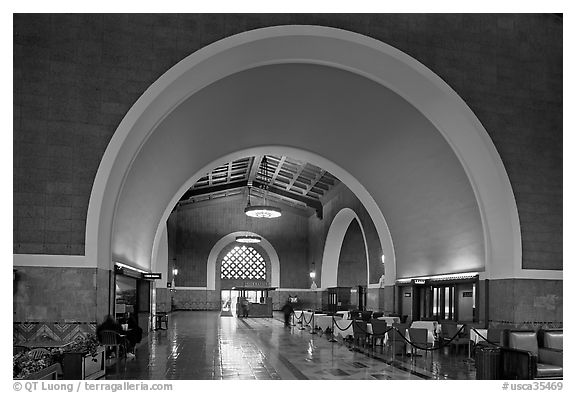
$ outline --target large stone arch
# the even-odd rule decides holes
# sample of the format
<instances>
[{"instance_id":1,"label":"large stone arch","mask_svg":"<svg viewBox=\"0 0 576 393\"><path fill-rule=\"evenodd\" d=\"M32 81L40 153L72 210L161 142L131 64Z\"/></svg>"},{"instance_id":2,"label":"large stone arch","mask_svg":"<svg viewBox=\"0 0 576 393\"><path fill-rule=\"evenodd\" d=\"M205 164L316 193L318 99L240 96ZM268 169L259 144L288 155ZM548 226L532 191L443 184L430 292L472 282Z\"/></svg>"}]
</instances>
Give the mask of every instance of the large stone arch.
<instances>
[{"instance_id":1,"label":"large stone arch","mask_svg":"<svg viewBox=\"0 0 576 393\"><path fill-rule=\"evenodd\" d=\"M173 206L178 193L199 174L212 168L215 160L205 160L206 146L197 145L196 152L205 159L203 167L196 162L185 178L172 179L172 184L163 184L154 195L141 195L138 202L128 206L126 201L138 193L138 160L146 159L145 144L180 104L213 83L240 72L274 64L312 64L346 71L363 77L397 94L427 119L442 136L460 163L474 193L482 225L486 277L533 277L533 273L521 269L521 247L518 215L510 184L502 162L487 133L472 112L454 91L435 74L411 57L383 43L361 35L337 29L314 26L279 26L241 33L209 45L180 62L153 84L128 112L118 128L106 151L96 176L89 204L86 234L86 258L89 265L110 269L113 258L127 257L125 262L148 269L162 231L161 224ZM375 200L369 197L373 190L379 190L378 180L362 179L359 197L373 217L380 215L380 223L385 222L378 206L385 204L378 195ZM257 147L265 133L258 129L245 140L253 147ZM139 218L132 209L155 206ZM171 156L172 168L183 163L180 156ZM157 171L147 175L162 178L164 169L158 166ZM385 281L390 286L396 277L387 273ZM223 146L218 155L227 150L230 146ZM346 169L346 162L335 162ZM337 160L326 152L328 159ZM384 253L393 251L384 247Z\"/></svg>"}]
</instances>

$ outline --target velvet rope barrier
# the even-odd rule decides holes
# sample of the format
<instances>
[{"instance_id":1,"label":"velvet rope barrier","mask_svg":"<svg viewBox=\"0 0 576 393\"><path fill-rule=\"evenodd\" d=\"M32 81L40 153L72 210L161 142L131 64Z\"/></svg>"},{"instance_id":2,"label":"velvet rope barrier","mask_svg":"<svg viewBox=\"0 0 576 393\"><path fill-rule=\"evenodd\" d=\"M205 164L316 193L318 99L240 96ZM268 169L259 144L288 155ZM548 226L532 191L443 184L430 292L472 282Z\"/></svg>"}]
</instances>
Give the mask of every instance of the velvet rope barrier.
<instances>
[{"instance_id":1,"label":"velvet rope barrier","mask_svg":"<svg viewBox=\"0 0 576 393\"><path fill-rule=\"evenodd\" d=\"M335 328L336 326L339 330L344 331L350 328L350 327L354 321L351 321L350 325L347 326L349 327L344 328L344 329L339 326L335 318L334 317L333 315L332 318Z\"/></svg>"},{"instance_id":2,"label":"velvet rope barrier","mask_svg":"<svg viewBox=\"0 0 576 393\"><path fill-rule=\"evenodd\" d=\"M447 342L443 343L437 347L430 348L426 347L421 347L413 343L409 340L399 331L397 327L392 327L392 329L396 330L402 339L415 348L422 350L429 351L435 351L445 347L451 343L461 332L466 326L465 323L455 334L454 336L450 338Z\"/></svg>"},{"instance_id":3,"label":"velvet rope barrier","mask_svg":"<svg viewBox=\"0 0 576 393\"><path fill-rule=\"evenodd\" d=\"M465 324L455 333L456 334L447 341L436 347L431 348L427 347L422 347L414 343L405 337L405 336L398 328L393 326L386 330L385 334L392 330L396 330L402 339L407 343L413 347L417 349L428 351L435 351L443 348L449 345L461 332L466 326ZM364 329L361 325L357 325L364 334L371 334ZM346 329L349 328L355 321L354 319ZM337 324L335 325L341 330L346 330L341 328Z\"/></svg>"},{"instance_id":4,"label":"velvet rope barrier","mask_svg":"<svg viewBox=\"0 0 576 393\"><path fill-rule=\"evenodd\" d=\"M315 314L311 314L310 320L308 321L307 322L304 314L304 312L302 312L303 325L306 324L306 325L310 324L311 321L312 323L313 315Z\"/></svg>"},{"instance_id":5,"label":"velvet rope barrier","mask_svg":"<svg viewBox=\"0 0 576 393\"><path fill-rule=\"evenodd\" d=\"M302 313L304 312L301 312L299 317L296 317L296 314L293 310L292 314L294 319L295 317L296 321L301 322L302 319L304 314Z\"/></svg>"},{"instance_id":6,"label":"velvet rope barrier","mask_svg":"<svg viewBox=\"0 0 576 393\"><path fill-rule=\"evenodd\" d=\"M392 330L396 330L402 339L407 343L413 347L417 349L428 351L435 351L443 348L447 346L457 337L458 337L463 330L467 326L464 324L454 335L454 336L449 339L436 347L431 348L427 347L422 347L414 343L408 339L406 337L398 328L393 326L388 328L387 329L384 334L386 334ZM349 329L356 320L352 320L348 326L344 328L339 326L337 321L333 315L332 321L335 327L342 331ZM371 334L360 325L357 325L363 333L367 334ZM485 338L480 334L473 328L472 328L481 338ZM490 343L487 339L485 340Z\"/></svg>"}]
</instances>

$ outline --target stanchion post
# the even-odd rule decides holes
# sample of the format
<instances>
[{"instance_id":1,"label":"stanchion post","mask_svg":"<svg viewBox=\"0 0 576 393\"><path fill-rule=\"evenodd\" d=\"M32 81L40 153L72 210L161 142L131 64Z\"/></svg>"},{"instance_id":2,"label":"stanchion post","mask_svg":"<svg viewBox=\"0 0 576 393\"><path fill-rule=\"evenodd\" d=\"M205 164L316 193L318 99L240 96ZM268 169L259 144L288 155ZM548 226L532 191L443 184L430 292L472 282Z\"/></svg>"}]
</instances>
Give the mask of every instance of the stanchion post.
<instances>
[{"instance_id":1,"label":"stanchion post","mask_svg":"<svg viewBox=\"0 0 576 393\"><path fill-rule=\"evenodd\" d=\"M305 330L305 329L304 325L305 321L304 311L302 309L300 317L301 321L301 323L299 329L300 330Z\"/></svg>"},{"instance_id":2,"label":"stanchion post","mask_svg":"<svg viewBox=\"0 0 576 393\"><path fill-rule=\"evenodd\" d=\"M467 361L469 362L473 362L474 360L471 356L471 350L473 341L472 340L472 332L474 329L475 335L475 339L474 344L475 344L478 337L477 335L478 333L473 326L469 329L468 346L468 356Z\"/></svg>"},{"instance_id":3,"label":"stanchion post","mask_svg":"<svg viewBox=\"0 0 576 393\"><path fill-rule=\"evenodd\" d=\"M334 316L332 316L331 323L331 338L327 341L332 342L337 342L336 338L335 340L334 327Z\"/></svg>"},{"instance_id":4,"label":"stanchion post","mask_svg":"<svg viewBox=\"0 0 576 393\"><path fill-rule=\"evenodd\" d=\"M311 323L312 321L311 330L311 334L317 334L315 330L315 311L313 311L312 314Z\"/></svg>"}]
</instances>

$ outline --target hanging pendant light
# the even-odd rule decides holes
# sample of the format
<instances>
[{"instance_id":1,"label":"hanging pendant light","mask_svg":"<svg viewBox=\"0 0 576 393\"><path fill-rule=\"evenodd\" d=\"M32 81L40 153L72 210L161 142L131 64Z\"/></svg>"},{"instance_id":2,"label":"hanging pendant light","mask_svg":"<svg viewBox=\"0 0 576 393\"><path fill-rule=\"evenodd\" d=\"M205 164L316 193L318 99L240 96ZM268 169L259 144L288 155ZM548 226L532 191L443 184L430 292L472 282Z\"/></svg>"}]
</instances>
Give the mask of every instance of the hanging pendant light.
<instances>
[{"instance_id":1,"label":"hanging pendant light","mask_svg":"<svg viewBox=\"0 0 576 393\"><path fill-rule=\"evenodd\" d=\"M268 183L267 163L266 156L263 156L262 162L264 169L264 188L263 205L250 205L250 192L251 186L249 183L248 190L248 202L247 206L244 211L246 215L251 217L258 218L276 218L281 216L281 209L276 207L266 205L266 199L268 191Z\"/></svg>"}]
</instances>

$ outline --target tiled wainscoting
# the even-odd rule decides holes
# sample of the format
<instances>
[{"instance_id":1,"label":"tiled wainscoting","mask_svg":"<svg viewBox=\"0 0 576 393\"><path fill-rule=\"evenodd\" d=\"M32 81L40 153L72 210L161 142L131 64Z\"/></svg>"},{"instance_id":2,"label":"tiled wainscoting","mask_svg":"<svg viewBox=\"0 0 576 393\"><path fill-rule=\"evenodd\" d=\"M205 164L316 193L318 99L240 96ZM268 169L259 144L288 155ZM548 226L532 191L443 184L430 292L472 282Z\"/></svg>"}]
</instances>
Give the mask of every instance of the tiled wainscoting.
<instances>
[{"instance_id":1,"label":"tiled wainscoting","mask_svg":"<svg viewBox=\"0 0 576 393\"><path fill-rule=\"evenodd\" d=\"M174 309L183 310L220 310L220 295L218 291L201 289L197 290L185 289L177 289L172 292Z\"/></svg>"},{"instance_id":2,"label":"tiled wainscoting","mask_svg":"<svg viewBox=\"0 0 576 393\"><path fill-rule=\"evenodd\" d=\"M72 341L79 336L84 336L90 333L95 333L96 329L96 322L15 322L13 325L13 343L28 341L52 339L58 341Z\"/></svg>"}]
</instances>

